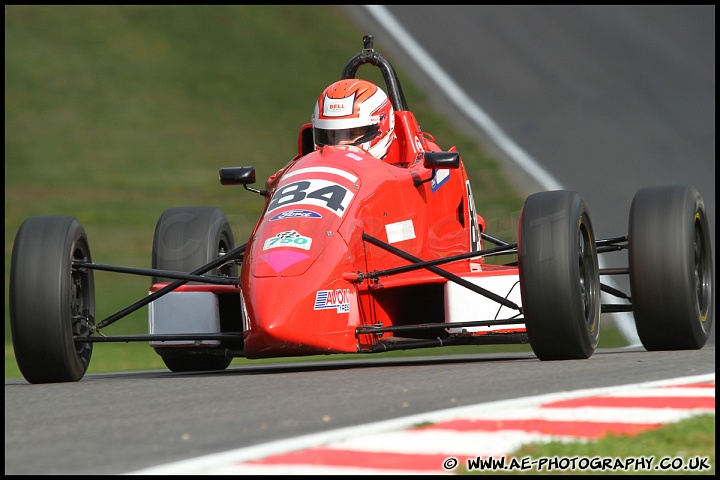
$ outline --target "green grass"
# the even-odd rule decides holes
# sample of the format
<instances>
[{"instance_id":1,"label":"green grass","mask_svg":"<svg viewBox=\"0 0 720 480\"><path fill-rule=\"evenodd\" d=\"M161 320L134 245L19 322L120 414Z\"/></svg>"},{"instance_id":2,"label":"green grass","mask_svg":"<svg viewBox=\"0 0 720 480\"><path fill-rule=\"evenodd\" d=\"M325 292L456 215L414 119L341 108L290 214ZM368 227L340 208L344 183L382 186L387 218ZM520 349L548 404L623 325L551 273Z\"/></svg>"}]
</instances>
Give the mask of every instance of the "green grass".
<instances>
[{"instance_id":1,"label":"green grass","mask_svg":"<svg viewBox=\"0 0 720 480\"><path fill-rule=\"evenodd\" d=\"M597 441L583 442L534 444L523 446L511 456L518 462L527 457L529 462L544 459L544 468L518 469L513 471L497 470L492 472L499 474L559 474L564 475L587 474L605 475L612 474L694 474L715 475L715 414L697 415L681 422L667 425L656 430L646 431L636 435L608 435ZM598 468L594 470L574 468L560 469L561 462L551 470L548 466L551 459L600 459L611 460L620 459L624 462L630 457L647 460L653 458L652 468L643 468L641 463L625 463L626 468ZM475 474L490 473L486 471L470 471L461 468L457 472ZM689 469L665 469L665 465L672 465L678 461L677 465ZM703 464L698 463L698 459L705 459Z\"/></svg>"},{"instance_id":2,"label":"green grass","mask_svg":"<svg viewBox=\"0 0 720 480\"><path fill-rule=\"evenodd\" d=\"M15 235L25 217L52 214L75 215L86 228L95 262L149 268L154 224L165 209L181 205L213 205L222 208L230 218L236 239L247 238L261 209L263 199L237 188L219 186L217 171L225 166L255 165L260 183L295 156L299 126L309 121L316 98L325 86L338 79L346 62L361 49L361 32L337 9L324 6L15 6L5 6L5 378L20 378L11 343L8 297L10 259ZM397 69L408 104L424 130L432 133L440 146L458 148L469 171L477 205L493 234L509 241L516 240L516 224L522 200L501 173L500 165L470 139L457 134L447 120L432 110L424 96L401 69ZM96 344L88 373L164 369L161 359L145 343L114 344ZM96 272L97 318L105 318L146 295L150 283L141 277ZM711 432L691 420L672 427L680 445L671 451L705 452L711 444L714 464L714 424ZM531 351L526 346L418 350L378 354L382 357L501 351ZM108 335L148 332L146 307L103 330ZM660 447L628 439L626 447L618 450L626 455L659 455ZM613 328L602 329L600 347L622 346L625 341ZM301 360L337 360L360 357L332 355ZM383 54L383 38L376 34L375 48ZM235 358L233 365L262 362ZM545 445L525 454L544 455Z\"/></svg>"}]
</instances>

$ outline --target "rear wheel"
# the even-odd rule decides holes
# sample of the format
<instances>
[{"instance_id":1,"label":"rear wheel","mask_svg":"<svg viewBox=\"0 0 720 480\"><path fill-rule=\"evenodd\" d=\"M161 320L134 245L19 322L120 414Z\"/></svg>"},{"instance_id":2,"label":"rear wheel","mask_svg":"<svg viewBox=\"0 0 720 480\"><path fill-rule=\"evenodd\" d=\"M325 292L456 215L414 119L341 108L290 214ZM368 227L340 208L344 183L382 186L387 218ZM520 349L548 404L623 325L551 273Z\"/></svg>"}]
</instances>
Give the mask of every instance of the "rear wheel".
<instances>
[{"instance_id":1,"label":"rear wheel","mask_svg":"<svg viewBox=\"0 0 720 480\"><path fill-rule=\"evenodd\" d=\"M86 231L76 218L67 216L40 216L28 218L21 226L16 236L12 254L9 292L10 322L15 357L19 368L25 379L31 383L71 382L80 380L88 369L94 343L75 343L74 336L91 336L94 331L95 313L95 298L93 270L73 267L73 260L92 262Z\"/></svg>"},{"instance_id":2,"label":"rear wheel","mask_svg":"<svg viewBox=\"0 0 720 480\"><path fill-rule=\"evenodd\" d=\"M521 213L518 252L522 305L529 341L534 352L540 360L585 359L592 355L598 343L600 319L600 286L598 261L593 228L585 202L573 191L549 191L531 195L526 199Z\"/></svg>"},{"instance_id":3,"label":"rear wheel","mask_svg":"<svg viewBox=\"0 0 720 480\"><path fill-rule=\"evenodd\" d=\"M191 272L225 254L234 248L234 239L230 225L224 212L220 208L201 206L170 208L162 214L157 224L153 241L152 268L182 272ZM161 356L165 364L171 371L182 372L226 369L232 360L224 355L222 345L218 347L155 347L155 351ZM209 271L209 275L237 276L237 264L231 263ZM162 282L172 282L173 280L160 277L153 277L153 283Z\"/></svg>"},{"instance_id":4,"label":"rear wheel","mask_svg":"<svg viewBox=\"0 0 720 480\"><path fill-rule=\"evenodd\" d=\"M700 195L693 187L676 185L665 185L639 189L634 198L630 212L628 242L631 292L635 321L641 343L648 350L677 350L702 348L709 337L713 321L714 307L714 277L709 228L704 203Z\"/></svg>"}]
</instances>

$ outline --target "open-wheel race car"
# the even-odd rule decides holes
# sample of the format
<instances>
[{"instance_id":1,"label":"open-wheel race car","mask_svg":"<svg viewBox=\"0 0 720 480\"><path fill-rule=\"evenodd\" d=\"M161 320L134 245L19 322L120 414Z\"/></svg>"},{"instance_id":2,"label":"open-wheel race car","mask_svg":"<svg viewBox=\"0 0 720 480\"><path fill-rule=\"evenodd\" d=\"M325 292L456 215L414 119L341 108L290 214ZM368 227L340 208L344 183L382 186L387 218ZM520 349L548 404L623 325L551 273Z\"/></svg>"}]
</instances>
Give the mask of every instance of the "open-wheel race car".
<instances>
[{"instance_id":1,"label":"open-wheel race car","mask_svg":"<svg viewBox=\"0 0 720 480\"><path fill-rule=\"evenodd\" d=\"M525 198L518 223L517 243L508 243L485 231L485 220L476 212L470 182L459 151L441 149L430 135L422 131L406 103L397 75L389 62L373 48L371 36L365 36L363 49L346 64L341 79L352 79L365 64L379 69L394 111L396 142L382 161L354 145L318 145L311 122L300 127L297 154L260 189L249 187L256 182L253 166L220 168L221 185L238 185L265 198L264 208L247 242L237 247L227 215L218 207L196 206L169 208L160 217L154 233L151 269L94 264L85 228L73 216L41 216L25 219L14 240L10 279L10 316L14 351L21 373L31 383L78 381L86 374L95 342L148 342L172 372L227 369L233 357L259 358L372 352L444 346L528 343L539 360L585 359L596 351L602 312L632 312L642 344L648 350L700 349L705 345L713 323L714 279L710 234L703 200L694 187L678 185L653 186L637 190L631 206L627 236L596 240L589 211L581 197L573 191L544 191ZM94 270L152 277L148 295L100 322L95 317ZM148 333L107 337L100 330L144 306L148 306ZM599 254L627 251L626 268L600 269ZM605 275L629 275L629 294L600 281ZM616 303L602 304L601 291L617 299Z\"/></svg>"}]
</instances>

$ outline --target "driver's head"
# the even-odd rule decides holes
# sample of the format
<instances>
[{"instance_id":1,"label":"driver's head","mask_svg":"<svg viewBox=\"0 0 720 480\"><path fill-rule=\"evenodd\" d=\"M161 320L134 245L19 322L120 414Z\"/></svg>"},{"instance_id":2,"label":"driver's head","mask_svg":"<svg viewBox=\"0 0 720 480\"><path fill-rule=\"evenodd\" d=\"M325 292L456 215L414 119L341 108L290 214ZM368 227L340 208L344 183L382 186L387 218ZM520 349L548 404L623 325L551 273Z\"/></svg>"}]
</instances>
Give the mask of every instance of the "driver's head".
<instances>
[{"instance_id":1,"label":"driver's head","mask_svg":"<svg viewBox=\"0 0 720 480\"><path fill-rule=\"evenodd\" d=\"M357 145L378 158L383 158L394 138L394 113L391 103L383 90L373 83L358 79L345 79L333 83L322 92L316 104L312 118L314 141L317 146L332 145Z\"/></svg>"}]
</instances>

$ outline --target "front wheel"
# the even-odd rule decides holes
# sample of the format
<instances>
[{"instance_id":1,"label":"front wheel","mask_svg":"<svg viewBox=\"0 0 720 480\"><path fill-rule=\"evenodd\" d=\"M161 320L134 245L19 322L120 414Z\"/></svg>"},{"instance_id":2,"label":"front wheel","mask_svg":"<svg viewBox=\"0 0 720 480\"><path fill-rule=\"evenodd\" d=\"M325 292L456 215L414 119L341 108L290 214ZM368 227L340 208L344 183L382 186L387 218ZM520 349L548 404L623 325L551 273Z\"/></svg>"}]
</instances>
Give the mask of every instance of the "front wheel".
<instances>
[{"instance_id":1,"label":"front wheel","mask_svg":"<svg viewBox=\"0 0 720 480\"><path fill-rule=\"evenodd\" d=\"M209 206L172 207L163 213L158 221L154 235L152 257L152 269L184 272L191 272L227 253L234 248L234 237L228 219L221 209ZM155 351L160 355L168 369L174 372L184 372L210 370L225 370L232 361L222 353L224 349L222 346L216 347L155 347ZM237 265L233 262L209 271L209 275L237 276ZM153 283L172 281L172 279L153 277Z\"/></svg>"},{"instance_id":2,"label":"front wheel","mask_svg":"<svg viewBox=\"0 0 720 480\"><path fill-rule=\"evenodd\" d=\"M526 200L521 211L518 247L518 259L522 305L529 341L536 356L541 360L586 359L593 354L598 342L600 319L600 291L599 268L594 233L588 210L584 202L574 191L549 191L531 195Z\"/></svg>"},{"instance_id":3,"label":"front wheel","mask_svg":"<svg viewBox=\"0 0 720 480\"><path fill-rule=\"evenodd\" d=\"M65 216L41 216L28 218L21 226L15 238L12 254L9 293L10 323L15 357L19 368L25 379L31 383L79 382L87 370L92 354L93 342L74 342L75 337L90 336L94 332L95 312L95 295L93 271L89 269L77 268L73 265L74 260L92 262L88 240L84 229L76 218Z\"/></svg>"},{"instance_id":4,"label":"front wheel","mask_svg":"<svg viewBox=\"0 0 720 480\"><path fill-rule=\"evenodd\" d=\"M631 206L628 235L630 284L634 316L639 338L648 351L695 349L703 348L709 336L713 322L714 302L714 276L709 227L704 202L694 187L675 185L645 187L637 191Z\"/></svg>"}]
</instances>

